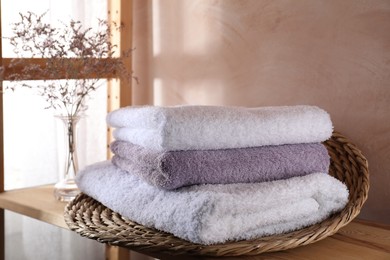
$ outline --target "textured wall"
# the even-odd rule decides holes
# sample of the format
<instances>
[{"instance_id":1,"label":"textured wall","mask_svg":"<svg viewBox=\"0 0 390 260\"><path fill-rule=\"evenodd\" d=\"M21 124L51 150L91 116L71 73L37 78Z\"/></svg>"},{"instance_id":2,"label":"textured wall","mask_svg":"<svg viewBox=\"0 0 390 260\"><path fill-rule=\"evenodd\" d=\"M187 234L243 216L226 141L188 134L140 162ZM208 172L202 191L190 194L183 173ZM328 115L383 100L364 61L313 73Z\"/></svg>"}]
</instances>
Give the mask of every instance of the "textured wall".
<instances>
[{"instance_id":1,"label":"textured wall","mask_svg":"<svg viewBox=\"0 0 390 260\"><path fill-rule=\"evenodd\" d=\"M336 129L346 135L358 145L369 160L371 175L371 187L368 200L360 217L373 220L390 223L390 124L390 0L360 1L356 0L332 1L328 0L276 1L183 0L145 1L135 1L135 71L141 82L135 88L135 104L153 103L160 105L185 104L202 104L256 106L304 104L317 105L330 112Z\"/></svg>"}]
</instances>

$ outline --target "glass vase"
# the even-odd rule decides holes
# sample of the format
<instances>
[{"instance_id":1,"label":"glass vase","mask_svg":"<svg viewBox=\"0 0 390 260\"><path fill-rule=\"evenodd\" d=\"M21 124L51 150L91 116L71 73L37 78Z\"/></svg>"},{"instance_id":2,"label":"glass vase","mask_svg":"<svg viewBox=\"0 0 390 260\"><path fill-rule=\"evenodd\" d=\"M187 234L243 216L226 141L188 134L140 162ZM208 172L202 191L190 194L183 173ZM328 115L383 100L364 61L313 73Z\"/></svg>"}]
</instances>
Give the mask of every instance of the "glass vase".
<instances>
[{"instance_id":1,"label":"glass vase","mask_svg":"<svg viewBox=\"0 0 390 260\"><path fill-rule=\"evenodd\" d=\"M78 167L77 150L77 131L78 123L81 117L79 116L55 116L60 120L61 120L64 127L65 151L65 160L63 169L60 173L60 177L59 181L55 184L54 189L54 195L57 200L62 201L71 201L80 192L75 182L75 177L79 169Z\"/></svg>"}]
</instances>

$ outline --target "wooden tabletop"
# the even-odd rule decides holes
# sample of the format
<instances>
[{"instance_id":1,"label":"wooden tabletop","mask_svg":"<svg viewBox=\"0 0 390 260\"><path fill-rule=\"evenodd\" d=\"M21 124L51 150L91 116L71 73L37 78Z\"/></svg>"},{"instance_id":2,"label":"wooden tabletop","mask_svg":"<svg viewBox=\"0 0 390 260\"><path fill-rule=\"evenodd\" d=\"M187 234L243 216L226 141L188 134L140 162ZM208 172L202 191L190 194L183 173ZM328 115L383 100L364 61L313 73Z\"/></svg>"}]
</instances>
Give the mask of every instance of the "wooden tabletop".
<instances>
[{"instance_id":1,"label":"wooden tabletop","mask_svg":"<svg viewBox=\"0 0 390 260\"><path fill-rule=\"evenodd\" d=\"M27 216L64 228L68 229L63 217L64 209L67 203L57 201L54 197L53 191L54 189L53 185L42 186L20 189L0 193L0 208L6 209Z\"/></svg>"}]
</instances>

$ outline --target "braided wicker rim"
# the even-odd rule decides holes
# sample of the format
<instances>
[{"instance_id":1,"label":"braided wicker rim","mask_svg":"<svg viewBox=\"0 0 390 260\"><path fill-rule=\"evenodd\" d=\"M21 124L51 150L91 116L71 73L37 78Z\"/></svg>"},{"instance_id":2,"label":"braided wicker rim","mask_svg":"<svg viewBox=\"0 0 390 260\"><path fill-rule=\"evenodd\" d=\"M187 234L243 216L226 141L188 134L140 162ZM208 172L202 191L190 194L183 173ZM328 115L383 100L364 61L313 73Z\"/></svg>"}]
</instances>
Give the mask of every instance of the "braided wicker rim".
<instances>
[{"instance_id":1,"label":"braided wicker rim","mask_svg":"<svg viewBox=\"0 0 390 260\"><path fill-rule=\"evenodd\" d=\"M183 240L172 235L152 228L148 228L127 219L107 208L97 201L84 194L80 194L65 207L65 220L70 229L85 237L96 240L100 242L123 247L146 253L156 252L177 255L181 254L194 255L223 256L256 255L262 253L289 249L309 244L323 239L335 233L358 215L367 198L369 187L369 177L367 161L359 149L340 134L335 132L330 140L324 142L331 158L330 174L346 184L349 189L349 202L341 212L334 214L322 222L297 231L255 239L207 246L196 244Z\"/></svg>"}]
</instances>

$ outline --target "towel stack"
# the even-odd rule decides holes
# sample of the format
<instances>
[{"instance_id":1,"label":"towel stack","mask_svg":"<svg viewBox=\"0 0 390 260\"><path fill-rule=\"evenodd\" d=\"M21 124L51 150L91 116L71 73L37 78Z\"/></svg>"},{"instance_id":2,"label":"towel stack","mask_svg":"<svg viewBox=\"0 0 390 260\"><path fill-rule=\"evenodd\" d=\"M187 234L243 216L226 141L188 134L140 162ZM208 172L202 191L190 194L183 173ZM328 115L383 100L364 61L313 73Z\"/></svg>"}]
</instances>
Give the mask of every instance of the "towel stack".
<instances>
[{"instance_id":1,"label":"towel stack","mask_svg":"<svg viewBox=\"0 0 390 260\"><path fill-rule=\"evenodd\" d=\"M115 141L110 145L114 155L111 162L103 162L88 167L78 174L77 182L81 190L115 211L143 225L159 229L196 243L207 244L221 243L230 240L248 239L296 230L318 222L344 207L349 196L345 185L327 174L329 167L329 157L326 149L321 143L332 135L332 125L329 115L318 107L308 106L251 108L204 106L180 106L175 107L126 107L110 113L107 118L108 124L116 128L114 132Z\"/></svg>"}]
</instances>

